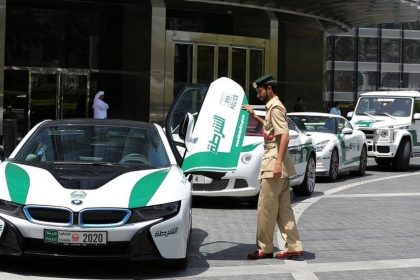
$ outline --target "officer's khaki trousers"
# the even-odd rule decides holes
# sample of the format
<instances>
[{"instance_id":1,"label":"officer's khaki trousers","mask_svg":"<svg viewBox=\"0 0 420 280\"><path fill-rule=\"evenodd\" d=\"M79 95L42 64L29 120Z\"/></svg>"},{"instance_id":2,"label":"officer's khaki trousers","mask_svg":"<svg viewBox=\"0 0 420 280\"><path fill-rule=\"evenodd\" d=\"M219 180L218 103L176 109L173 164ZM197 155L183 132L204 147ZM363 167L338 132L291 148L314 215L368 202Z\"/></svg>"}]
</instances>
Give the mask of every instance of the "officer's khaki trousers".
<instances>
[{"instance_id":1,"label":"officer's khaki trousers","mask_svg":"<svg viewBox=\"0 0 420 280\"><path fill-rule=\"evenodd\" d=\"M285 241L285 249L290 252L303 250L302 244L300 240L293 212L290 201L290 197L289 178L280 178L276 179L270 178L266 178L261 180L260 193L259 195L257 219L257 244L259 249L266 253L272 253L274 249L273 246L273 238L276 222Z\"/></svg>"}]
</instances>

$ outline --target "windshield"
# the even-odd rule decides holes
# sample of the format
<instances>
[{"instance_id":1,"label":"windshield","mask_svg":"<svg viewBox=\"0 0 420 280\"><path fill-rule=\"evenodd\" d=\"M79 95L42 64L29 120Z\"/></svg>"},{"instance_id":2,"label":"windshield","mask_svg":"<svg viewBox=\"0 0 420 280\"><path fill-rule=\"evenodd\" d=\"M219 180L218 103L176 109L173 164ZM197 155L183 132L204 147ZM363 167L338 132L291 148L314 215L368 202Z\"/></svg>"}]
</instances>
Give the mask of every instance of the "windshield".
<instances>
[{"instance_id":1,"label":"windshield","mask_svg":"<svg viewBox=\"0 0 420 280\"><path fill-rule=\"evenodd\" d=\"M170 165L165 149L157 130L154 126L144 127L129 127L105 125L58 125L40 127L28 140L16 156L14 160L18 162L38 164L64 163L83 164L123 165L136 166L143 168L161 167Z\"/></svg>"},{"instance_id":2,"label":"windshield","mask_svg":"<svg viewBox=\"0 0 420 280\"><path fill-rule=\"evenodd\" d=\"M332 133L337 134L337 125L336 118L333 117L323 116L297 115L292 115L294 116L289 115L289 118L298 126L301 131L306 132L315 132L328 133Z\"/></svg>"},{"instance_id":3,"label":"windshield","mask_svg":"<svg viewBox=\"0 0 420 280\"><path fill-rule=\"evenodd\" d=\"M249 118L248 124L246 130L246 136L263 136L263 129L262 124L261 124L253 118ZM288 117L288 126L289 130L294 130L299 131L300 127L290 119Z\"/></svg>"},{"instance_id":4,"label":"windshield","mask_svg":"<svg viewBox=\"0 0 420 280\"><path fill-rule=\"evenodd\" d=\"M362 97L359 101L358 105L356 109L356 114L359 115L384 116L388 115L396 117L408 117L411 115L412 103L412 98L399 98L377 97Z\"/></svg>"}]
</instances>

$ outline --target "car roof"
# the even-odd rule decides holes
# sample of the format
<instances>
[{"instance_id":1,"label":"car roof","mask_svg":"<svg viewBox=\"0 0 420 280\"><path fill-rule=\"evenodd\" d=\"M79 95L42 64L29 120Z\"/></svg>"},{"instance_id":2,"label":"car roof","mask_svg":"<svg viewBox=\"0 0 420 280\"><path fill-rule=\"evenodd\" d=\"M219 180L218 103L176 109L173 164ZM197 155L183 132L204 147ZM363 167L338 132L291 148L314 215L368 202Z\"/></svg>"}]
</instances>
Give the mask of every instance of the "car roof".
<instances>
[{"instance_id":1,"label":"car roof","mask_svg":"<svg viewBox=\"0 0 420 280\"><path fill-rule=\"evenodd\" d=\"M148 128L153 128L154 126L153 124L145 122L129 120L117 119L103 119L83 118L73 118L75 119L70 119L50 120L46 121L41 124L40 127L46 126L69 125L96 125L117 126L127 127Z\"/></svg>"},{"instance_id":2,"label":"car roof","mask_svg":"<svg viewBox=\"0 0 420 280\"><path fill-rule=\"evenodd\" d=\"M396 97L419 97L420 99L420 92L416 91L377 91L373 92L366 92L359 95L364 97L367 96L377 96Z\"/></svg>"}]
</instances>

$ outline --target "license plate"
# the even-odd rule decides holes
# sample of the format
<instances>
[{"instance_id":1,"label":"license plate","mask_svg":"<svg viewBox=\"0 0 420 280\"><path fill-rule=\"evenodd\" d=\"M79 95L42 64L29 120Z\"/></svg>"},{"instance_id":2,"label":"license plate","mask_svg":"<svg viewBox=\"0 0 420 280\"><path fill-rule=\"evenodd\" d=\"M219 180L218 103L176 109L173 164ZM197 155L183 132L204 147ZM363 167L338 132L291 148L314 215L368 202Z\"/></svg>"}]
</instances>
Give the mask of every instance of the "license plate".
<instances>
[{"instance_id":1,"label":"license plate","mask_svg":"<svg viewBox=\"0 0 420 280\"><path fill-rule=\"evenodd\" d=\"M202 175L193 175L192 183L193 182L195 184L209 184L213 181L212 179Z\"/></svg>"},{"instance_id":2,"label":"license plate","mask_svg":"<svg viewBox=\"0 0 420 280\"><path fill-rule=\"evenodd\" d=\"M92 245L105 245L107 242L107 232L102 232L94 231L90 232L84 231L66 231L46 229L44 231L44 241L50 243L69 244Z\"/></svg>"}]
</instances>

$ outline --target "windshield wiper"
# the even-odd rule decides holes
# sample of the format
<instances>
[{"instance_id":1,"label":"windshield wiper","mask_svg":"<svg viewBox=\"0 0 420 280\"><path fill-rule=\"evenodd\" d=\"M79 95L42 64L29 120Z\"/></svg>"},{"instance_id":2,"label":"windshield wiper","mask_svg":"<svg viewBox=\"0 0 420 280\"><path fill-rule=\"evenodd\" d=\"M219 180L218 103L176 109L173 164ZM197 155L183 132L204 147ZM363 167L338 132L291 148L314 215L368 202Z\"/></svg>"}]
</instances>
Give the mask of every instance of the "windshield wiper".
<instances>
[{"instance_id":1,"label":"windshield wiper","mask_svg":"<svg viewBox=\"0 0 420 280\"><path fill-rule=\"evenodd\" d=\"M125 166L122 164L118 163L100 162L54 162L55 165L84 165L101 166L107 166L111 167L118 166Z\"/></svg>"},{"instance_id":2,"label":"windshield wiper","mask_svg":"<svg viewBox=\"0 0 420 280\"><path fill-rule=\"evenodd\" d=\"M395 117L388 113L384 113L386 112L382 113L381 114L381 115L385 115L390 117L395 120L396 118Z\"/></svg>"},{"instance_id":3,"label":"windshield wiper","mask_svg":"<svg viewBox=\"0 0 420 280\"><path fill-rule=\"evenodd\" d=\"M373 119L374 119L376 118L372 115L368 113L364 112L360 113L361 114L366 115Z\"/></svg>"}]
</instances>

